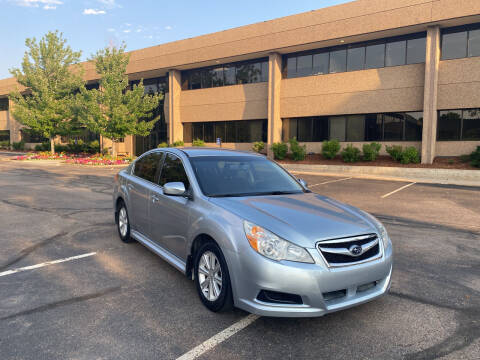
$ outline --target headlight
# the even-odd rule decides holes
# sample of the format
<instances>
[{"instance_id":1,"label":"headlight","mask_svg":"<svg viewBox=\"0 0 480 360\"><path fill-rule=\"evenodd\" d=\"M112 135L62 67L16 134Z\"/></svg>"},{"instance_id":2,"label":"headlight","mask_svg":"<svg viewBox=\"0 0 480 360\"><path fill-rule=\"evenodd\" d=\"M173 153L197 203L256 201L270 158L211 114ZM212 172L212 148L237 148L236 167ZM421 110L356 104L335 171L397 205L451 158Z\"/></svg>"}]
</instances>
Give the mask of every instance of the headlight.
<instances>
[{"instance_id":1,"label":"headlight","mask_svg":"<svg viewBox=\"0 0 480 360\"><path fill-rule=\"evenodd\" d=\"M246 236L252 248L260 254L270 259L278 261L282 260L286 260L307 263L314 263L314 261L306 249L300 247L280 238L266 229L244 220L244 228Z\"/></svg>"},{"instance_id":2,"label":"headlight","mask_svg":"<svg viewBox=\"0 0 480 360\"><path fill-rule=\"evenodd\" d=\"M370 214L362 210L360 210L360 211L373 221L376 226L377 229L381 238L385 249L387 248L390 242L390 238L389 237L386 229L384 226L377 218Z\"/></svg>"},{"instance_id":3,"label":"headlight","mask_svg":"<svg viewBox=\"0 0 480 360\"><path fill-rule=\"evenodd\" d=\"M383 242L384 248L385 249L386 249L390 241L388 234L386 229L382 223L376 219L377 227L381 238Z\"/></svg>"}]
</instances>

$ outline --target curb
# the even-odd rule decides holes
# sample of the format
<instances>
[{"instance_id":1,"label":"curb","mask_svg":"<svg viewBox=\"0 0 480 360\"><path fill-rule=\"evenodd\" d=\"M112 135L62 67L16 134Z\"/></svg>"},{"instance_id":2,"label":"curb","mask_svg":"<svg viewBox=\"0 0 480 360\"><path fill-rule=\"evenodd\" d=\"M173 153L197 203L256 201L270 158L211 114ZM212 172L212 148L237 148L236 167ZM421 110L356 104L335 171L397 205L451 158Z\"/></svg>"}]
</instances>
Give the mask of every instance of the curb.
<instances>
[{"instance_id":1,"label":"curb","mask_svg":"<svg viewBox=\"0 0 480 360\"><path fill-rule=\"evenodd\" d=\"M480 187L480 170L435 169L415 168L384 167L362 166L334 165L313 165L291 164L280 164L286 169L292 172L316 175L339 176L349 176L361 178L367 178L384 180L401 181L441 184L469 186L473 186Z\"/></svg>"}]
</instances>

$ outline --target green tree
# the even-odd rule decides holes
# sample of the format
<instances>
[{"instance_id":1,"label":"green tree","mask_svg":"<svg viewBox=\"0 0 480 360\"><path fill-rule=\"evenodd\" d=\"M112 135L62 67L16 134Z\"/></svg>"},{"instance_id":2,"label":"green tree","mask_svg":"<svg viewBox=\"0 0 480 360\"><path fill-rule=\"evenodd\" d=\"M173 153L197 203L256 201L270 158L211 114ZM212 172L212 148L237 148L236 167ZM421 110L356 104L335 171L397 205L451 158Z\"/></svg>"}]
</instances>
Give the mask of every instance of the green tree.
<instances>
[{"instance_id":1,"label":"green tree","mask_svg":"<svg viewBox=\"0 0 480 360\"><path fill-rule=\"evenodd\" d=\"M129 57L125 52L125 44L119 48L108 47L97 52L91 60L95 62L96 70L100 78L99 82L100 86L98 90L94 89L90 90L82 89L81 93L77 95L77 110L80 121L92 131L99 134L112 141L112 155L116 157L115 144L121 139L128 135L148 136L159 116L149 120L163 96L162 94L145 94L143 81L130 89L126 73Z\"/></svg>"},{"instance_id":2,"label":"green tree","mask_svg":"<svg viewBox=\"0 0 480 360\"><path fill-rule=\"evenodd\" d=\"M27 88L23 95L17 90L8 95L14 104L13 115L15 119L32 130L50 139L51 152L54 153L54 140L57 135L67 135L72 127L76 126L74 116L72 112L72 104L75 96L75 92L84 87L83 74L83 68L78 64L82 52L74 52L67 44L61 32L48 32L38 43L35 38L27 38L25 42L28 49L25 53L20 69L14 68L9 70L19 83Z\"/></svg>"}]
</instances>

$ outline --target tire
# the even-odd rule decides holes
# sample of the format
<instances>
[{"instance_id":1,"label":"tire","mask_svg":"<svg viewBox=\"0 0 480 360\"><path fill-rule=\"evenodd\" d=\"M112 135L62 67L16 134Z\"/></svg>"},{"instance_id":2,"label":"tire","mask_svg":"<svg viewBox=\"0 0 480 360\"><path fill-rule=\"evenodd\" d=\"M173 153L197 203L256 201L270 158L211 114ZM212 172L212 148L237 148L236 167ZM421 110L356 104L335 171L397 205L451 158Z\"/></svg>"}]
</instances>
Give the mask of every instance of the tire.
<instances>
[{"instance_id":1,"label":"tire","mask_svg":"<svg viewBox=\"0 0 480 360\"><path fill-rule=\"evenodd\" d=\"M122 201L120 201L118 207L116 214L116 221L118 233L121 240L125 243L129 243L134 242L130 235L130 223L127 209L125 203Z\"/></svg>"},{"instance_id":2,"label":"tire","mask_svg":"<svg viewBox=\"0 0 480 360\"><path fill-rule=\"evenodd\" d=\"M196 288L201 301L208 309L214 312L230 311L233 307L233 301L231 285L228 269L225 259L222 252L216 243L212 242L208 242L201 246L195 255L194 266L194 279ZM220 275L221 280L221 284L219 287L218 275ZM208 262L209 267L205 267ZM212 274L217 275L212 277ZM214 264L212 269L212 264Z\"/></svg>"}]
</instances>

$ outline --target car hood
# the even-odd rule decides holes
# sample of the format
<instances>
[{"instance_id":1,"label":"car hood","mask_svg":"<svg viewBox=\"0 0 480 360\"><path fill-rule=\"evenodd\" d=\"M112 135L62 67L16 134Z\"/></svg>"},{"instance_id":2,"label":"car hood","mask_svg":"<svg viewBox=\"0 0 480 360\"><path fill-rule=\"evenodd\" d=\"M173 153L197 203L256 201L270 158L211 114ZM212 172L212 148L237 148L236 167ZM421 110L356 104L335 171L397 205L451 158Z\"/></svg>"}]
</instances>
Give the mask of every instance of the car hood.
<instances>
[{"instance_id":1,"label":"car hood","mask_svg":"<svg viewBox=\"0 0 480 360\"><path fill-rule=\"evenodd\" d=\"M244 219L263 227L279 236L300 246L314 248L316 242L322 240L352 236L377 232L375 225L369 217L360 210L327 197L312 193L304 193L300 194L263 196L216 198L210 198L211 202L231 212Z\"/></svg>"}]
</instances>

